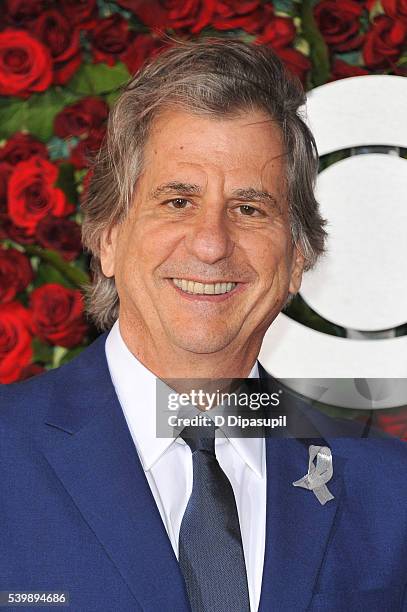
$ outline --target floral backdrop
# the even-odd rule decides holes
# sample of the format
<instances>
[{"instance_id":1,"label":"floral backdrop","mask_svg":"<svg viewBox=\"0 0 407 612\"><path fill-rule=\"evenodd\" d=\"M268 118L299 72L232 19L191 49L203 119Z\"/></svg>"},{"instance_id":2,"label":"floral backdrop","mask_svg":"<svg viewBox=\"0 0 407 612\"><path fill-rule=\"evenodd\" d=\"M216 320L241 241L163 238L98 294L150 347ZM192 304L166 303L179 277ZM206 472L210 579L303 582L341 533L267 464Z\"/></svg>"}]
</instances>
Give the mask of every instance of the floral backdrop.
<instances>
[{"instance_id":1,"label":"floral backdrop","mask_svg":"<svg viewBox=\"0 0 407 612\"><path fill-rule=\"evenodd\" d=\"M57 0L3 0L0 5L0 215L0 383L10 383L58 366L72 358L96 337L97 332L85 317L81 286L89 280L88 259L81 249L79 201L86 184L88 160L101 144L110 107L118 95L118 89L144 62L177 40L209 36L234 37L271 46L308 90L331 80L366 74L393 74L407 76L407 0L272 0Z\"/></svg>"}]
</instances>

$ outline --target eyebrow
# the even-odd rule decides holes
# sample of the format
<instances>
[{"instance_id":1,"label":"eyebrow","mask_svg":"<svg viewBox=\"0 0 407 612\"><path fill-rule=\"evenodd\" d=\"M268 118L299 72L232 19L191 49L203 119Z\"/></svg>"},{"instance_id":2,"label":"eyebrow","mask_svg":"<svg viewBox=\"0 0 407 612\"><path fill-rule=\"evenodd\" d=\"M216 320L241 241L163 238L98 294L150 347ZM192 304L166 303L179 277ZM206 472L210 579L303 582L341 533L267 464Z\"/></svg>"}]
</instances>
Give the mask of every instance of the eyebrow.
<instances>
[{"instance_id":1,"label":"eyebrow","mask_svg":"<svg viewBox=\"0 0 407 612\"><path fill-rule=\"evenodd\" d=\"M163 196L176 193L184 195L199 195L203 192L199 185L174 181L175 182L169 182L159 186L150 193L150 197L157 199ZM277 200L272 194L267 191L258 189L251 187L240 188L233 191L232 196L244 201L267 201L271 206L279 208Z\"/></svg>"},{"instance_id":2,"label":"eyebrow","mask_svg":"<svg viewBox=\"0 0 407 612\"><path fill-rule=\"evenodd\" d=\"M154 189L150 194L153 199L157 199L162 196L175 193L184 194L184 195L189 194L199 195L202 191L198 185L180 182L175 181L163 184Z\"/></svg>"},{"instance_id":3,"label":"eyebrow","mask_svg":"<svg viewBox=\"0 0 407 612\"><path fill-rule=\"evenodd\" d=\"M256 188L248 187L250 188L237 189L232 192L233 196L242 200L247 201L265 201L274 207L278 207L278 203L276 198L270 193L268 191L255 189Z\"/></svg>"}]
</instances>

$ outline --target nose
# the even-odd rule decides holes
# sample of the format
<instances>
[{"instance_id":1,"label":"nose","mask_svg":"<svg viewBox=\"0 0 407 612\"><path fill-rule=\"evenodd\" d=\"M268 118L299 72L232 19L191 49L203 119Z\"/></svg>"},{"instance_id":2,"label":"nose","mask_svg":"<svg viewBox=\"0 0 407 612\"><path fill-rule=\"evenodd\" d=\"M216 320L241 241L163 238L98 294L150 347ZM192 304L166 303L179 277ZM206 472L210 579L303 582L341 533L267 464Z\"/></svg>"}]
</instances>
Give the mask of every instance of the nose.
<instances>
[{"instance_id":1,"label":"nose","mask_svg":"<svg viewBox=\"0 0 407 612\"><path fill-rule=\"evenodd\" d=\"M233 250L234 244L225 211L219 210L208 210L195 217L194 222L186 237L186 246L189 253L203 262L209 264L213 264L220 260L227 258L232 254Z\"/></svg>"}]
</instances>

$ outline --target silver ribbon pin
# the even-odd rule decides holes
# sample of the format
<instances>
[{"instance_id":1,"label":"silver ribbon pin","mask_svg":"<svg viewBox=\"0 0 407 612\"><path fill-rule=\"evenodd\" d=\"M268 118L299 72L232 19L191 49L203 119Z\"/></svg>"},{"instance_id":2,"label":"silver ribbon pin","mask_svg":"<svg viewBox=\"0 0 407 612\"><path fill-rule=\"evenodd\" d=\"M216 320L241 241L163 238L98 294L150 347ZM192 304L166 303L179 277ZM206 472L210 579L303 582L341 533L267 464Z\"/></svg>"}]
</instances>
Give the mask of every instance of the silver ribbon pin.
<instances>
[{"instance_id":1,"label":"silver ribbon pin","mask_svg":"<svg viewBox=\"0 0 407 612\"><path fill-rule=\"evenodd\" d=\"M309 460L308 473L300 479L292 483L295 486L301 487L313 491L319 502L323 505L334 498L325 484L332 478L333 472L332 456L331 451L328 447L311 445L309 448ZM316 465L314 462L316 457Z\"/></svg>"}]
</instances>

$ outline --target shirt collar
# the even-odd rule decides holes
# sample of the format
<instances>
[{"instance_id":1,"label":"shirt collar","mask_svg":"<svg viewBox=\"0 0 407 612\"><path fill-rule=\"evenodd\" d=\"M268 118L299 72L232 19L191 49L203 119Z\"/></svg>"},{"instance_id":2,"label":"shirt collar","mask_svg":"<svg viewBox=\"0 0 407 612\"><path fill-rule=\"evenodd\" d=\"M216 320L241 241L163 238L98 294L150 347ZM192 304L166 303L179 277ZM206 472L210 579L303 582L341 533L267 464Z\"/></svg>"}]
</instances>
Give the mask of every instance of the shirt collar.
<instances>
[{"instance_id":1,"label":"shirt collar","mask_svg":"<svg viewBox=\"0 0 407 612\"><path fill-rule=\"evenodd\" d=\"M127 347L121 335L118 321L116 321L108 335L105 346L106 356L111 377L114 386L142 464L144 470L148 471L174 441L172 438L156 438L156 376L138 360Z\"/></svg>"},{"instance_id":2,"label":"shirt collar","mask_svg":"<svg viewBox=\"0 0 407 612\"><path fill-rule=\"evenodd\" d=\"M144 470L148 471L175 441L173 438L156 438L156 376L137 359L128 348L121 336L118 319L107 336L105 347L107 362L114 387L125 416L129 429L135 444ZM229 438L229 442L241 458L257 475L261 477L263 468L264 440L260 438ZM248 378L259 377L257 361L251 371ZM219 438L225 438L223 433L219 431Z\"/></svg>"}]
</instances>

